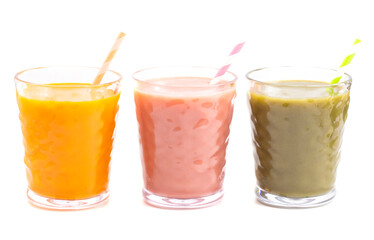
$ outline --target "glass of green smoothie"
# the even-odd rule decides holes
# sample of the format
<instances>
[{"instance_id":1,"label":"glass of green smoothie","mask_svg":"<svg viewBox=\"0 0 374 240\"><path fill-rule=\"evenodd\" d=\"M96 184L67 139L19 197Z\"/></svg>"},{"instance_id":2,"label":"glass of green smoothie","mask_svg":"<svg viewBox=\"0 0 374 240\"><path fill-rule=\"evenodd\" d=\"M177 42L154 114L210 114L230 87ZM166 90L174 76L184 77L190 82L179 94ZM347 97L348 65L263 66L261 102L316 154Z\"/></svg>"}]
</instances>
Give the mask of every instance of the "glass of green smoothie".
<instances>
[{"instance_id":1,"label":"glass of green smoothie","mask_svg":"<svg viewBox=\"0 0 374 240\"><path fill-rule=\"evenodd\" d=\"M248 99L251 118L254 149L255 168L257 181L256 194L259 201L267 205L282 207L296 208L313 207L325 204L331 201L335 195L335 187L336 171L340 158L344 124L346 120L350 99L350 89L352 80L350 75L344 74L339 83L335 84L328 83L337 76L337 70L313 67L298 67L286 66L284 67L271 67L258 69L251 71L246 75L250 83L250 89L248 93Z\"/></svg>"}]
</instances>

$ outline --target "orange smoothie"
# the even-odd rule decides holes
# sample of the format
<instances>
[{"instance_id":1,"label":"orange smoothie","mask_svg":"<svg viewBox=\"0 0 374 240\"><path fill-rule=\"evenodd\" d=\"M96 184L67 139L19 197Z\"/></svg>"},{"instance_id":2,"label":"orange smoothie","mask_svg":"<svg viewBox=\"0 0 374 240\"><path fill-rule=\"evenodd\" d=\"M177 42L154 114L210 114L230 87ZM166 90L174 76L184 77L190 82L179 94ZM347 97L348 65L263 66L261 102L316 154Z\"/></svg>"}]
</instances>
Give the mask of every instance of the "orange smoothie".
<instances>
[{"instance_id":1,"label":"orange smoothie","mask_svg":"<svg viewBox=\"0 0 374 240\"><path fill-rule=\"evenodd\" d=\"M119 93L114 93L111 89L96 88L88 84L68 84L29 85L21 93L17 91L17 100L20 112L20 117L24 139L26 172L30 190L42 196L57 199L77 200L90 198L98 195L106 191L108 187L108 179L115 125L115 119L118 109Z\"/></svg>"},{"instance_id":2,"label":"orange smoothie","mask_svg":"<svg viewBox=\"0 0 374 240\"><path fill-rule=\"evenodd\" d=\"M172 198L194 198L212 195L222 189L224 174L226 147L228 143L229 129L233 112L233 100L236 94L234 85L213 86L208 84L211 79L194 77L155 78L139 84L134 93L139 130L145 190L157 195Z\"/></svg>"}]
</instances>

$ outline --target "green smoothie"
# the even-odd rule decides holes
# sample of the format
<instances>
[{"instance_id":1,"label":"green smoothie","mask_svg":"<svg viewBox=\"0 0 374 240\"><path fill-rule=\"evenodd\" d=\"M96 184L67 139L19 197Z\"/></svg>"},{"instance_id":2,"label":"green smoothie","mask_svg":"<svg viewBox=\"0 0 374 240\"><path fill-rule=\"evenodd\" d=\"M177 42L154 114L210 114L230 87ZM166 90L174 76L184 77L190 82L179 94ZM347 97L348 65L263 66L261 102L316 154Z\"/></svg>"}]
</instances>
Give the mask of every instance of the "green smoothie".
<instances>
[{"instance_id":1,"label":"green smoothie","mask_svg":"<svg viewBox=\"0 0 374 240\"><path fill-rule=\"evenodd\" d=\"M295 80L271 81L269 87L253 87L248 95L251 113L251 117L253 128L254 155L256 167L257 184L261 188L273 194L288 197L302 198L321 195L331 191L334 187L337 166L340 158L340 148L342 141L343 129L347 116L350 98L349 91L343 91L332 94L327 91L329 84L324 82Z\"/></svg>"}]
</instances>

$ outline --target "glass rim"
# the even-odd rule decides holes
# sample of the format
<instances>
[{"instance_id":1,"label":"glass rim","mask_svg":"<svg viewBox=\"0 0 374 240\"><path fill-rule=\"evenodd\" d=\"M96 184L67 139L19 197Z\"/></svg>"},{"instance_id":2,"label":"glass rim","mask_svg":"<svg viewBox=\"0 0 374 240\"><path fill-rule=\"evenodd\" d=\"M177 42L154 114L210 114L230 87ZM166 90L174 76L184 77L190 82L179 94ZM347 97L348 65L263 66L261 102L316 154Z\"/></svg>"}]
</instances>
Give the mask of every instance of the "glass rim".
<instances>
[{"instance_id":1,"label":"glass rim","mask_svg":"<svg viewBox=\"0 0 374 240\"><path fill-rule=\"evenodd\" d=\"M65 68L76 69L80 68L87 69L96 69L98 72L100 69L100 67L81 66L67 65L57 65L55 66L49 66L30 68L17 72L14 77L14 80L20 82L36 86L52 87L57 88L64 88L67 86L61 85L52 85L44 83L36 83L24 80L19 77L23 74L23 73L36 70L49 69L59 69ZM70 89L71 87L78 88L85 88L89 87L92 88L99 87L108 86L121 81L123 76L119 73L115 71L109 69L105 72L110 72L115 74L118 78L117 80L108 82L106 83L102 83L95 85L94 84L90 85L69 85ZM93 82L94 78L92 81Z\"/></svg>"},{"instance_id":2,"label":"glass rim","mask_svg":"<svg viewBox=\"0 0 374 240\"><path fill-rule=\"evenodd\" d=\"M166 85L152 82L152 83L146 80L143 80L136 76L145 71L155 70L160 69L176 69L180 68L185 69L191 68L189 69L204 69L213 70L217 73L220 69L221 68L211 67L202 66L186 65L166 65L164 66L155 66L141 69L133 73L132 76L133 80L137 81L138 82L148 84L154 86L166 87L177 88L184 88L187 86L184 86ZM234 79L227 81L221 81L217 83L204 86L188 86L188 88L194 89L194 88L198 89L199 88L218 87L223 86L230 85L236 82L238 79L237 75L230 71L226 71L225 75L226 74L230 74L233 78ZM176 75L175 77L182 77L177 75ZM192 77L190 76L185 76L188 77Z\"/></svg>"},{"instance_id":3,"label":"glass rim","mask_svg":"<svg viewBox=\"0 0 374 240\"><path fill-rule=\"evenodd\" d=\"M252 73L264 70L272 69L277 68L304 68L309 69L326 70L335 72L339 72L338 71L337 69L321 67L317 66L298 66L286 65L284 66L271 66L259 68L250 71L245 75L247 79L247 80L270 86L279 87L296 87L294 88L301 87L311 87L315 88L320 87L326 87L326 83L325 85L321 84L315 84L311 85L305 84L307 85L287 84L281 84L274 82L268 82L260 80L250 77ZM344 72L343 75L349 78L344 81L334 84L330 84L328 83L330 87L335 87L344 85L349 84L351 84L352 80L352 78L349 74Z\"/></svg>"}]
</instances>

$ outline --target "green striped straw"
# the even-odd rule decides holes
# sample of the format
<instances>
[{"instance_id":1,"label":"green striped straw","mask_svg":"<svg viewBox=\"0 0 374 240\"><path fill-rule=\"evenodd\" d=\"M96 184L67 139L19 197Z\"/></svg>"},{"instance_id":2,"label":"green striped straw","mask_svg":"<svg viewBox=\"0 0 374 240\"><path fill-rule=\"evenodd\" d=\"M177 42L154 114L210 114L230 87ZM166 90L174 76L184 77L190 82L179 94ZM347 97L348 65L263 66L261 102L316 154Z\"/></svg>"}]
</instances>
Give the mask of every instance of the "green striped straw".
<instances>
[{"instance_id":1,"label":"green striped straw","mask_svg":"<svg viewBox=\"0 0 374 240\"><path fill-rule=\"evenodd\" d=\"M335 84L339 83L339 82L343 76L344 75L346 66L349 65L356 53L357 48L357 44L361 42L361 40L360 39L356 39L353 44L352 46L352 50L350 55L346 56L342 63L338 69L337 74L338 76L331 81L330 84Z\"/></svg>"}]
</instances>

